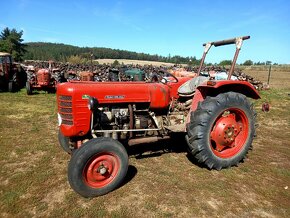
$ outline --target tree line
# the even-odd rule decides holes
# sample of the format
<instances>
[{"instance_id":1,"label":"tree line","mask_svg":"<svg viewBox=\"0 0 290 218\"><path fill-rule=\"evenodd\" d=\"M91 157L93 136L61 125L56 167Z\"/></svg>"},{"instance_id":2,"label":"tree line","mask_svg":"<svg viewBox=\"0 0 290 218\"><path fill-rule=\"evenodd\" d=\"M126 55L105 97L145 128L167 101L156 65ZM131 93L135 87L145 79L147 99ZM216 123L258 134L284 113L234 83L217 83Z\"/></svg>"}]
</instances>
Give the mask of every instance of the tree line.
<instances>
[{"instance_id":1,"label":"tree line","mask_svg":"<svg viewBox=\"0 0 290 218\"><path fill-rule=\"evenodd\" d=\"M195 65L199 64L200 60L196 59L196 57L192 57L172 56L169 55L166 57L157 54L153 55L144 53L139 53L130 51L115 49L99 47L81 47L69 45L58 43L36 42L32 42L30 43L26 43L26 48L27 52L24 54L23 58L27 60L52 60L57 61L66 62L70 60L90 60L90 58L97 59L120 59L141 60L167 62L179 64L191 64Z\"/></svg>"}]
</instances>

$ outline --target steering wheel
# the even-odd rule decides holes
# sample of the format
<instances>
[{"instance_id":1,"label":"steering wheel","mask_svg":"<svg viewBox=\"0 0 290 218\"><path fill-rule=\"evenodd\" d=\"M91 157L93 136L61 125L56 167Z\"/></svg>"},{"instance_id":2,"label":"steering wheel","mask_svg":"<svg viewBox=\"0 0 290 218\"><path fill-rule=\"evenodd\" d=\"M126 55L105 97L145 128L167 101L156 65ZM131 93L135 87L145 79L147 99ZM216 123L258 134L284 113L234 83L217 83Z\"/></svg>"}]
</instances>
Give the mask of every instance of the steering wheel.
<instances>
[{"instance_id":1,"label":"steering wheel","mask_svg":"<svg viewBox=\"0 0 290 218\"><path fill-rule=\"evenodd\" d=\"M172 83L176 83L178 82L178 78L174 75L173 74L166 71L167 72L163 72L161 71L158 73L162 73L167 75L166 78L163 74L161 81L162 83L166 83L170 82Z\"/></svg>"}]
</instances>

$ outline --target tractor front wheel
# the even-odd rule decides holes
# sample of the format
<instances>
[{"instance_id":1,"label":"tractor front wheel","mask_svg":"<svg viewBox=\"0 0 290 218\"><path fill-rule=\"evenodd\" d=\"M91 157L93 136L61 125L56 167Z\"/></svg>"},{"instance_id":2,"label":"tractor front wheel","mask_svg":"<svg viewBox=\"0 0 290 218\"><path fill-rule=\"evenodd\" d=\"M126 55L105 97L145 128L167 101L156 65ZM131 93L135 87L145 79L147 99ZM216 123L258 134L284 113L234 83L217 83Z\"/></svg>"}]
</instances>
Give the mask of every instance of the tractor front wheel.
<instances>
[{"instance_id":1,"label":"tractor front wheel","mask_svg":"<svg viewBox=\"0 0 290 218\"><path fill-rule=\"evenodd\" d=\"M95 138L85 143L78 149L74 152L68 166L68 180L72 188L79 194L84 197L94 197L106 194L120 186L127 173L128 167L128 155L123 145L119 142L111 138Z\"/></svg>"},{"instance_id":2,"label":"tractor front wheel","mask_svg":"<svg viewBox=\"0 0 290 218\"><path fill-rule=\"evenodd\" d=\"M68 154L72 154L73 150L71 148L69 140L69 137L64 136L60 130L59 129L58 135L58 139L59 143L64 151L68 153Z\"/></svg>"},{"instance_id":3,"label":"tractor front wheel","mask_svg":"<svg viewBox=\"0 0 290 218\"><path fill-rule=\"evenodd\" d=\"M31 84L28 82L26 82L26 89L27 95L32 95L32 91Z\"/></svg>"},{"instance_id":4,"label":"tractor front wheel","mask_svg":"<svg viewBox=\"0 0 290 218\"><path fill-rule=\"evenodd\" d=\"M8 86L8 91L10 92L14 92L14 82L13 81L9 81Z\"/></svg>"},{"instance_id":5,"label":"tractor front wheel","mask_svg":"<svg viewBox=\"0 0 290 218\"><path fill-rule=\"evenodd\" d=\"M215 169L219 170L223 168L227 168L236 165L244 159L251 148L253 139L255 134L255 120L256 114L252 106L245 96L241 94L232 92L220 94L215 97L207 97L203 102L199 103L197 110L192 112L190 122L187 126L187 135L186 137L190 152L198 161L210 169Z\"/></svg>"}]
</instances>

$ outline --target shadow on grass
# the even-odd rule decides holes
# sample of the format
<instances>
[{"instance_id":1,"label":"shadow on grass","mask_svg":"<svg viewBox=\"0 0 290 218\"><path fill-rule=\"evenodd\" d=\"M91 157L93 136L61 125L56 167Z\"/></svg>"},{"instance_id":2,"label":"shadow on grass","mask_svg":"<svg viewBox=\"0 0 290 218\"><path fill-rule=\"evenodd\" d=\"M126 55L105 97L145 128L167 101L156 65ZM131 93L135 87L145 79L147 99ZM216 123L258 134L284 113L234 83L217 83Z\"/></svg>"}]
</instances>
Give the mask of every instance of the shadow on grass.
<instances>
[{"instance_id":1,"label":"shadow on grass","mask_svg":"<svg viewBox=\"0 0 290 218\"><path fill-rule=\"evenodd\" d=\"M37 95L50 94L55 94L55 92L43 91L33 91L31 95Z\"/></svg>"},{"instance_id":2,"label":"shadow on grass","mask_svg":"<svg viewBox=\"0 0 290 218\"><path fill-rule=\"evenodd\" d=\"M184 133L179 133L177 134L171 135L171 139L166 139L156 142L139 144L130 146L127 147L128 154L131 156L135 157L136 159L140 159L156 157L162 156L163 154L170 153L187 153L186 156L187 158L192 164L197 166L201 168L209 170L209 169L202 164L197 161L189 152L188 154L188 148Z\"/></svg>"},{"instance_id":3,"label":"shadow on grass","mask_svg":"<svg viewBox=\"0 0 290 218\"><path fill-rule=\"evenodd\" d=\"M182 153L187 151L187 145L184 136L183 132L182 134L177 134L171 135L171 139L165 139L155 142L149 143L145 143L133 145L127 147L128 153L130 156L134 156L137 159L156 157L160 156L166 153Z\"/></svg>"},{"instance_id":4,"label":"shadow on grass","mask_svg":"<svg viewBox=\"0 0 290 218\"><path fill-rule=\"evenodd\" d=\"M137 172L137 168L131 165L129 165L128 168L127 174L125 178L120 186L121 187L125 185L131 181L136 175L138 171Z\"/></svg>"}]
</instances>

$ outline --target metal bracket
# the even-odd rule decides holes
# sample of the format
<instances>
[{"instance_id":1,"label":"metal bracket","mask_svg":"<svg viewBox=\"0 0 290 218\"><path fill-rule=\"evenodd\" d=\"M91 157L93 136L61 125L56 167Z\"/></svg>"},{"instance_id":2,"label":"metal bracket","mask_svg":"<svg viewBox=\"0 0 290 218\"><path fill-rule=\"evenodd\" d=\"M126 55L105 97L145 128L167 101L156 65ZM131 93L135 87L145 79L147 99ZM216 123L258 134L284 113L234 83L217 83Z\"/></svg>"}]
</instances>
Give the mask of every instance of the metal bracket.
<instances>
[{"instance_id":1,"label":"metal bracket","mask_svg":"<svg viewBox=\"0 0 290 218\"><path fill-rule=\"evenodd\" d=\"M155 112L149 112L149 114L152 118L155 123L155 125L156 125L159 130L160 128L158 124L158 121L154 113Z\"/></svg>"}]
</instances>

